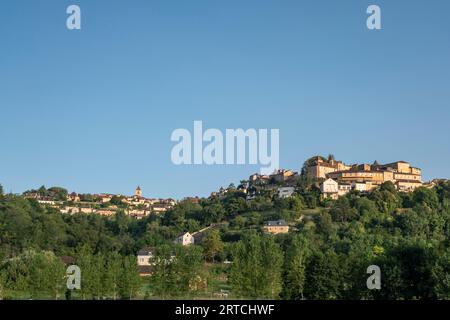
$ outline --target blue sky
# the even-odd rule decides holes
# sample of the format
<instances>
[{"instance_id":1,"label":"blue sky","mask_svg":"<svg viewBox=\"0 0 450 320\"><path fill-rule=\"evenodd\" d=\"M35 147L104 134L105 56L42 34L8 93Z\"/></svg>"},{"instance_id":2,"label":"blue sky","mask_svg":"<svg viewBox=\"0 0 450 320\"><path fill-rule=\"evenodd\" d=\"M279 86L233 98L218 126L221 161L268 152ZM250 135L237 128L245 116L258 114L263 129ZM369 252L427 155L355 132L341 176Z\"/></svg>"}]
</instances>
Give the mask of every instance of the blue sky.
<instances>
[{"instance_id":1,"label":"blue sky","mask_svg":"<svg viewBox=\"0 0 450 320\"><path fill-rule=\"evenodd\" d=\"M316 154L332 154L348 163L405 160L423 169L424 178L450 178L449 116L450 112L450 2L446 0L418 1L350 0L346 1L206 0L187 1L163 0L85 0L79 1L47 0L43 1L5 0L0 2L0 98L1 124L0 182L7 191L19 192L42 185L51 186L58 185L80 193L114 193L131 194L137 185L141 186L146 197L181 197L193 195L204 195L259 171L259 166L175 166L170 159L172 131L178 128L192 129L194 120L202 120L205 128L280 128L280 165L298 171L305 159ZM66 30L66 7L77 3L82 9L82 31ZM378 4L382 11L382 31L369 31L366 27L366 10L369 4Z\"/></svg>"}]
</instances>

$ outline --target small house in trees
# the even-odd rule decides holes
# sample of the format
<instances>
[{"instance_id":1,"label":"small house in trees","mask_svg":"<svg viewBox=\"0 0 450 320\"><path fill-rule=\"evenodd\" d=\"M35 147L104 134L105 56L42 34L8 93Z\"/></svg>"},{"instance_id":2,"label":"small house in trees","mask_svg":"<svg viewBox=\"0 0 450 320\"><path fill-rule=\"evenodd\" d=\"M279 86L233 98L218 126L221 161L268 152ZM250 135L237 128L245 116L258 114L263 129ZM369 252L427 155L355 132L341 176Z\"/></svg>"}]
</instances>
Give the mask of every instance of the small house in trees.
<instances>
[{"instance_id":1,"label":"small house in trees","mask_svg":"<svg viewBox=\"0 0 450 320\"><path fill-rule=\"evenodd\" d=\"M153 264L152 261L154 258L155 247L145 247L138 251L137 258L138 267L139 266L149 266Z\"/></svg>"},{"instance_id":2,"label":"small house in trees","mask_svg":"<svg viewBox=\"0 0 450 320\"><path fill-rule=\"evenodd\" d=\"M154 261L153 263L155 248L153 247L145 247L138 251L137 257L137 261L138 271L141 277L142 276L150 276L152 271L152 267L154 266Z\"/></svg>"},{"instance_id":3,"label":"small house in trees","mask_svg":"<svg viewBox=\"0 0 450 320\"><path fill-rule=\"evenodd\" d=\"M287 198L291 197L294 193L295 192L295 188L293 187L280 187L282 188L278 188L278 194L279 198Z\"/></svg>"},{"instance_id":4,"label":"small house in trees","mask_svg":"<svg viewBox=\"0 0 450 320\"><path fill-rule=\"evenodd\" d=\"M268 221L264 223L264 225L263 230L268 233L274 234L287 233L289 232L289 226L286 221L282 220L279 220L275 221Z\"/></svg>"},{"instance_id":5,"label":"small house in trees","mask_svg":"<svg viewBox=\"0 0 450 320\"><path fill-rule=\"evenodd\" d=\"M265 222L264 227L263 225L263 230L268 233L275 234L279 234L288 233L289 231L289 226L285 220L278 220L276 221L269 221Z\"/></svg>"},{"instance_id":6,"label":"small house in trees","mask_svg":"<svg viewBox=\"0 0 450 320\"><path fill-rule=\"evenodd\" d=\"M189 245L194 244L194 238L189 232L185 232L177 236L176 240L175 238L175 243L178 244L185 246Z\"/></svg>"}]
</instances>

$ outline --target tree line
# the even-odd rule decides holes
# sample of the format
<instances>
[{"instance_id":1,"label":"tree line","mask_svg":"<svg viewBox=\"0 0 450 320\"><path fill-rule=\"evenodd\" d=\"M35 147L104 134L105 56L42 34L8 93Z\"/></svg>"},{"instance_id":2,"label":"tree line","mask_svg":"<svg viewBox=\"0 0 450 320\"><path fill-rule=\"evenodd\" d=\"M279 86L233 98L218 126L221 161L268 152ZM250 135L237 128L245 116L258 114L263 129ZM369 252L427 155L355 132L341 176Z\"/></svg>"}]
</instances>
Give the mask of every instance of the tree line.
<instances>
[{"instance_id":1,"label":"tree line","mask_svg":"<svg viewBox=\"0 0 450 320\"><path fill-rule=\"evenodd\" d=\"M450 299L450 182L444 180L431 189L421 187L410 193L398 192L390 182L386 183L367 194L353 191L335 201L321 198L313 184L301 180L293 198L281 199L269 192L263 192L251 200L247 200L244 193L232 186L224 196L206 198L197 203L189 200L183 201L162 216L150 216L140 220L133 219L120 212L111 218L91 214L63 215L54 209L40 205L34 200L8 194L0 194L0 294L7 292L27 292L32 297L43 291L53 298L65 298L64 279L59 257L67 255L76 258L85 270L86 284L78 294L85 299L128 298L144 294L150 297L175 298L200 296L218 275L204 265L223 265L223 275L233 297L283 299ZM135 253L144 246L153 246L157 249L151 276L138 284ZM200 245L187 248L175 246L173 242L178 233L186 231L193 232L215 223L224 223L221 227L207 232ZM291 227L290 233L274 236L261 233L261 226L265 220L286 219ZM368 290L366 286L367 275L366 270L369 265L378 265L381 270L382 290ZM51 270L61 281L36 271Z\"/></svg>"},{"instance_id":2,"label":"tree line","mask_svg":"<svg viewBox=\"0 0 450 320\"><path fill-rule=\"evenodd\" d=\"M68 265L51 251L44 251L26 250L19 255L2 262L0 269L0 299L8 298L29 299L70 299L74 296L78 299L131 299L136 297L141 287L142 281L137 271L136 260L135 256L122 256L115 251L107 255L99 254L93 254L88 247L84 246L78 249L71 264L77 265L81 271L81 286L79 291L69 290L67 286L68 274L66 273Z\"/></svg>"}]
</instances>

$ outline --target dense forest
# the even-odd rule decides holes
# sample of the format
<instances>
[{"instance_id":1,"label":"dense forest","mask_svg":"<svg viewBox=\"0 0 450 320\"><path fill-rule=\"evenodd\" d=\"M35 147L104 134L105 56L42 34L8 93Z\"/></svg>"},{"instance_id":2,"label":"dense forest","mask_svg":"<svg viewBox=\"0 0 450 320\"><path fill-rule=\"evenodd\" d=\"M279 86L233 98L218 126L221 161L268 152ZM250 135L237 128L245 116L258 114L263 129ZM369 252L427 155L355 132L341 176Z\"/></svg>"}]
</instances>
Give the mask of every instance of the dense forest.
<instances>
[{"instance_id":1,"label":"dense forest","mask_svg":"<svg viewBox=\"0 0 450 320\"><path fill-rule=\"evenodd\" d=\"M225 288L232 298L303 299L450 299L450 182L442 181L432 189L421 187L410 193L399 193L389 181L367 194L353 191L337 200L322 200L316 186L300 181L293 197L283 199L270 192L261 192L253 200L247 200L245 194L231 185L225 195L206 198L197 203L190 200L181 201L174 208L163 215L153 215L139 220L131 218L119 211L114 217L105 217L93 214L66 215L53 208L40 205L34 200L0 191L0 299L41 298L61 299L66 298L93 299L170 298L213 297L213 292ZM61 257L73 257L82 271L82 289L78 292L69 292L65 286L65 266ZM135 254L144 246L157 247L151 277L140 278L137 271ZM200 245L184 247L174 245L173 241L180 232L197 230L212 224L221 225L208 232ZM289 234L271 235L265 234L260 230L264 221L283 219L291 226ZM381 268L381 290L369 290L366 285L367 275L366 270L372 264Z\"/></svg>"}]
</instances>

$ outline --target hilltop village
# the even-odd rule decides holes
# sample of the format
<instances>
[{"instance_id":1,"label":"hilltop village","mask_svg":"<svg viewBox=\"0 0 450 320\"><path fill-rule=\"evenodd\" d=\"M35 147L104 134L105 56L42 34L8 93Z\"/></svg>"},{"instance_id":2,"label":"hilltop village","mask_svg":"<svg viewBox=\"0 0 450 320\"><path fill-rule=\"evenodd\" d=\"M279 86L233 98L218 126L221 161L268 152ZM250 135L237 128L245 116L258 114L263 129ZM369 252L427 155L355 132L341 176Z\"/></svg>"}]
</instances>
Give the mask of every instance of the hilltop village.
<instances>
[{"instance_id":1,"label":"hilltop village","mask_svg":"<svg viewBox=\"0 0 450 320\"><path fill-rule=\"evenodd\" d=\"M320 193L320 197L323 201L334 200L351 192L367 193L386 182L391 182L399 192L411 192L421 186L432 188L438 181L423 183L421 169L411 166L408 162L400 161L380 165L376 160L373 164L346 164L342 161L335 160L334 156L330 155L326 158L321 156L312 157L305 162L299 173L288 169L280 169L270 175L253 174L246 180L242 180L236 188L233 184L226 188L221 187L218 191L211 193L209 200L226 198L229 192L239 192L249 202L260 197L265 197L283 199L290 199L301 193L301 189L307 188ZM141 219L152 215L161 216L175 207L178 201L171 199L150 199L143 196L140 186L135 189L133 196L106 194L86 194L68 193L63 189L57 187L46 189L42 187L38 190L27 191L23 195L27 198L36 199L40 204L56 208L63 214L96 214L109 217L113 216L119 211L134 219ZM202 243L203 238L212 230L224 228L229 224L225 222L213 224L190 232L186 230L173 237L173 243L183 246L197 245ZM279 234L288 234L293 223L283 219L269 220L262 221L261 229L262 233ZM137 260L141 275L149 274L149 259L153 254L154 248L144 247L139 251ZM182 200L198 205L203 199L196 197ZM302 214L300 220L306 217Z\"/></svg>"},{"instance_id":2,"label":"hilltop village","mask_svg":"<svg viewBox=\"0 0 450 320\"><path fill-rule=\"evenodd\" d=\"M299 171L280 169L269 175L254 174L234 185L223 187L206 197L191 197L180 200L146 198L141 187L136 187L133 195L103 194L79 194L60 187L42 188L27 191L20 195L6 194L0 185L0 284L6 297L61 297L62 291L52 287L53 281L35 281L37 275L51 279L61 270L58 279L64 279L64 268L75 263L83 270L85 284L79 292L69 292L75 298L166 298L170 297L299 299L378 298L412 299L419 297L450 297L450 287L441 281L442 270L450 265L449 237L450 233L450 180L422 181L422 170L404 161L380 164L376 160L371 164L347 164L332 157L315 156L305 161ZM372 263L384 269L386 278L395 278L394 288L376 293L365 291L360 278ZM416 261L427 261L421 268L411 268ZM402 274L390 266L400 266ZM53 271L41 275L43 269ZM412 290L411 283L418 283ZM113 281L106 275L114 275Z\"/></svg>"},{"instance_id":3,"label":"hilltop village","mask_svg":"<svg viewBox=\"0 0 450 320\"><path fill-rule=\"evenodd\" d=\"M63 214L76 214L80 213L87 214L96 214L104 216L112 216L120 210L129 216L137 219L141 219L152 214L158 215L163 213L172 208L178 202L173 199L152 199L143 197L141 189L139 185L135 190L133 196L118 195L110 194L78 194L74 192L68 193L64 188L55 187L47 189L44 186L37 190L26 191L23 195L25 198L34 199L41 204L56 208Z\"/></svg>"},{"instance_id":4,"label":"hilltop village","mask_svg":"<svg viewBox=\"0 0 450 320\"><path fill-rule=\"evenodd\" d=\"M426 183L422 182L421 169L411 166L407 161L399 161L380 165L376 160L373 164L346 164L342 161L336 161L331 154L327 159L321 156L312 157L305 162L299 173L289 169L280 169L270 175L253 174L246 180L242 180L236 188L233 184L226 188L222 187L216 192L212 192L207 201L220 201L236 193L244 195L248 203L266 197L283 200L294 200L305 188L312 192L317 191L324 204L328 201L333 201L351 192L355 192L359 194L367 194L387 182L391 183L398 192L411 193L419 187L430 189L437 185L442 180L436 180ZM299 217L292 219L265 220L260 227L262 233L277 235L282 234L287 234L292 230L296 230L296 221L307 221L312 219L311 214L303 213ZM201 245L205 236L213 230L229 228L229 223L216 223L204 228L193 232L185 231L177 235L174 240L175 244L183 246ZM142 275L149 275L153 263L155 247L144 247L138 253L138 266ZM198 198L189 198L188 201L198 205L202 200ZM235 225L236 221L230 224Z\"/></svg>"},{"instance_id":5,"label":"hilltop village","mask_svg":"<svg viewBox=\"0 0 450 320\"><path fill-rule=\"evenodd\" d=\"M409 193L420 187L432 188L439 180L423 183L421 169L411 166L407 161L399 161L380 165L376 160L373 164L346 164L342 161L335 160L334 156L330 155L326 158L321 156L312 157L305 162L299 173L288 169L280 169L269 175L253 174L246 180L242 180L236 188L233 184L226 188L222 187L216 192L211 193L209 200L221 199L231 192L239 192L249 202L260 197L265 197L281 199L288 199L300 194L305 187L320 194L322 201L335 200L351 192L367 193L386 182L391 182L397 191ZM64 189L57 187L47 189L43 187L37 190L27 191L22 195L26 198L34 199L41 204L58 209L63 214L95 214L110 217L120 211L131 218L140 219L153 215L161 216L175 207L178 202L174 199L151 199L143 196L142 189L138 186L135 190L133 196L109 194L85 194L69 193ZM228 222L215 223L201 229L192 231L185 230L173 238L173 243L185 246L201 243L204 236L211 230L223 228ZM283 219L262 221L261 232L273 234L283 234L288 233L292 224ZM149 248L142 248L139 253L148 252L138 257L138 263L142 268L148 265ZM203 200L197 197L182 199L197 205ZM139 261L145 261L142 265Z\"/></svg>"},{"instance_id":6,"label":"hilltop village","mask_svg":"<svg viewBox=\"0 0 450 320\"><path fill-rule=\"evenodd\" d=\"M386 182L392 182L398 191L403 192L411 192L421 186L432 187L435 182L423 183L421 169L412 166L407 162L401 161L385 164L380 164L376 161L372 164L356 164L348 165L341 161L336 161L331 154L328 159L318 156L311 158L305 162L300 174L291 170L280 169L271 175L263 175L255 174L249 177L248 185L239 187L248 194L249 199L254 198L259 188L266 190L276 188L280 197L289 197L294 193L300 182L313 184L319 188L324 198L328 198L336 200L339 196L343 196L352 190L356 190L362 192L368 192Z\"/></svg>"},{"instance_id":7,"label":"hilltop village","mask_svg":"<svg viewBox=\"0 0 450 320\"><path fill-rule=\"evenodd\" d=\"M422 183L422 174L421 169L412 166L407 162L401 161L385 164L380 164L376 161L372 164L346 164L342 161L336 161L332 155L327 158L318 156L308 159L299 173L288 169L280 169L269 175L252 174L247 180L242 180L236 189L245 194L247 200L251 200L262 194L286 198L292 197L302 184L309 184L320 190L321 198L335 200L353 190L366 193L386 182L392 182L399 192L411 192L422 186L432 188L437 180L426 183ZM23 193L23 197L37 200L41 204L57 208L62 214L96 214L106 216L112 216L121 209L128 216L139 219L152 215L160 215L173 208L178 202L174 199L151 199L143 196L141 189L138 185L132 196L109 194L87 194L69 193L63 188L55 187L47 189L43 187L37 190L31 190ZM212 192L210 198L223 197L231 189L222 187L216 192ZM201 199L197 197L184 199L199 203ZM275 224L281 222L269 222Z\"/></svg>"}]
</instances>

